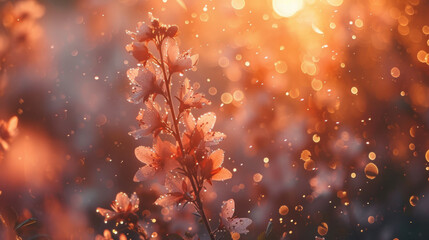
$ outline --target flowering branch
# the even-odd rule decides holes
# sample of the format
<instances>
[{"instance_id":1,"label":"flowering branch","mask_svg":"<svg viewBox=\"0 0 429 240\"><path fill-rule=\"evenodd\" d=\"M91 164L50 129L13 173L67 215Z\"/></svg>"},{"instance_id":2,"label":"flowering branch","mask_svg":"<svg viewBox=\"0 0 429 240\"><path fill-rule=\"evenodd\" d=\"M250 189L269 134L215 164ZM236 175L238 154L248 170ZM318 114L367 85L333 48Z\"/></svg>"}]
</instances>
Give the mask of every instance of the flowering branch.
<instances>
[{"instance_id":1,"label":"flowering branch","mask_svg":"<svg viewBox=\"0 0 429 240\"><path fill-rule=\"evenodd\" d=\"M162 173L166 174L165 183L168 193L161 195L154 204L164 207L175 205L193 205L201 218L211 240L216 240L215 235L220 229L225 229L232 233L247 233L247 226L251 223L250 219L233 217L234 203L232 199L228 201L227 207L222 207L221 223L213 232L203 206L202 195L205 184L212 184L212 181L223 181L232 177L232 173L222 166L224 159L224 153L223 149L211 150L216 145L226 137L223 133L212 131L216 120L216 115L211 112L204 114L195 120L190 110L211 104L202 93L196 93L190 84L189 79L185 78L177 95L172 95L173 75L193 68L197 63L198 55L191 55L190 51L180 52L175 38L179 27L164 25L150 15L151 19L150 25L139 21L136 32L126 31L134 41L126 46L126 50L135 57L138 62L137 67L128 70L127 75L132 86L132 93L129 99L131 103L144 104L136 119L139 123L139 128L129 133L137 139L144 136L153 135L153 147L140 146L135 149L135 156L145 165L138 170L134 177L134 181L139 182L149 179L158 174ZM138 206L138 198L134 195L129 199L124 193L118 193L116 202L112 207L115 212L100 208L96 210L105 217L106 221L115 218L128 222L131 222L123 216L134 216ZM160 135L170 135L175 139L174 143L161 139ZM156 47L156 57L147 47L151 41ZM163 106L157 102L157 95L162 97ZM179 123L184 124L184 131L180 132ZM177 107L173 101L174 97L178 102Z\"/></svg>"}]
</instances>

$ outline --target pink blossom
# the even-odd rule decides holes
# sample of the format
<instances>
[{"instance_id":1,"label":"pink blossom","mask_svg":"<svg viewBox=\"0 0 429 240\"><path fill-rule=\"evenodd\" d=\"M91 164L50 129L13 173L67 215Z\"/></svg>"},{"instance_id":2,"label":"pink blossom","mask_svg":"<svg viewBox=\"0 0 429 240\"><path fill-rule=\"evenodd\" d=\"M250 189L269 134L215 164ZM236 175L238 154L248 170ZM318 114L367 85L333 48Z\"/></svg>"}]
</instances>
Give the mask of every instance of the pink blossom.
<instances>
[{"instance_id":1,"label":"pink blossom","mask_svg":"<svg viewBox=\"0 0 429 240\"><path fill-rule=\"evenodd\" d=\"M198 54L192 55L191 56L190 50L180 53L180 51L177 42L174 38L167 38L164 40L163 49L163 53L164 57L167 61L170 73L181 72L188 70L192 68L197 64L198 60Z\"/></svg>"},{"instance_id":2,"label":"pink blossom","mask_svg":"<svg viewBox=\"0 0 429 240\"><path fill-rule=\"evenodd\" d=\"M134 182L139 182L147 179L153 176L158 172L163 170L167 172L174 169L174 168L178 167L178 163L174 158L176 154L176 148L173 144L168 141L162 141L161 138L157 137L154 143L153 149L145 146L140 146L135 149L135 154L138 160L147 165L140 168L136 173L134 177Z\"/></svg>"},{"instance_id":3,"label":"pink blossom","mask_svg":"<svg viewBox=\"0 0 429 240\"><path fill-rule=\"evenodd\" d=\"M116 196L116 197L115 201L110 205L113 210L110 210L102 208L96 208L98 209L96 211L100 214L105 217L105 221L108 221L114 219L118 220L122 220L125 219L127 214L129 213L133 213L137 211L139 207L139 199L136 194L137 193L133 193L130 199L127 194L122 192L119 192Z\"/></svg>"}]
</instances>

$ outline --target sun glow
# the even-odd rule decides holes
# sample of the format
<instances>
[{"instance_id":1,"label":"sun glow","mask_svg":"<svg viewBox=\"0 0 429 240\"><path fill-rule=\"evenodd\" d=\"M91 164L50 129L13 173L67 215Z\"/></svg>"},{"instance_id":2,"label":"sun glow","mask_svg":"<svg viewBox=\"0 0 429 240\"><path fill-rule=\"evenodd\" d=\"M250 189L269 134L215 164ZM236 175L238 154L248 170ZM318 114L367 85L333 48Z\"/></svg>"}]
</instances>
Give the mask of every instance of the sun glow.
<instances>
[{"instance_id":1,"label":"sun glow","mask_svg":"<svg viewBox=\"0 0 429 240\"><path fill-rule=\"evenodd\" d=\"M273 8L275 12L279 15L283 17L291 17L294 15L304 7L304 1L302 0L273 0Z\"/></svg>"}]
</instances>

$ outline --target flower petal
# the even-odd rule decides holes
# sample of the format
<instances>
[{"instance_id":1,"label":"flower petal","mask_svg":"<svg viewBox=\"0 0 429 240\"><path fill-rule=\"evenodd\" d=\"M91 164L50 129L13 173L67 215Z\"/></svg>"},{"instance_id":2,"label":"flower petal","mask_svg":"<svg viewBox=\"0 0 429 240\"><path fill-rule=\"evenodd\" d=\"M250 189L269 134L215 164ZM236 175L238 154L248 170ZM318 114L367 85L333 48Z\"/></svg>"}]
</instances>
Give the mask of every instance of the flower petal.
<instances>
[{"instance_id":1,"label":"flower petal","mask_svg":"<svg viewBox=\"0 0 429 240\"><path fill-rule=\"evenodd\" d=\"M213 169L216 169L221 167L224 160L224 151L221 149L217 149L210 154L209 158L212 160L213 164Z\"/></svg>"},{"instance_id":2,"label":"flower petal","mask_svg":"<svg viewBox=\"0 0 429 240\"><path fill-rule=\"evenodd\" d=\"M107 221L116 216L117 213L113 211L107 209L101 208L97 208L96 211L98 213L104 217L105 217L105 221Z\"/></svg>"},{"instance_id":3,"label":"flower petal","mask_svg":"<svg viewBox=\"0 0 429 240\"><path fill-rule=\"evenodd\" d=\"M226 229L232 233L234 233L235 232L241 234L246 234L250 231L246 229L252 222L252 220L248 218L235 218L231 220L226 224Z\"/></svg>"},{"instance_id":4,"label":"flower petal","mask_svg":"<svg viewBox=\"0 0 429 240\"><path fill-rule=\"evenodd\" d=\"M136 193L134 192L131 196L130 201L131 207L131 211L135 211L138 210L139 206L139 199Z\"/></svg>"},{"instance_id":5,"label":"flower petal","mask_svg":"<svg viewBox=\"0 0 429 240\"><path fill-rule=\"evenodd\" d=\"M209 112L200 116L197 121L197 125L205 134L211 131L216 121L216 117L215 113L211 112Z\"/></svg>"},{"instance_id":6,"label":"flower petal","mask_svg":"<svg viewBox=\"0 0 429 240\"><path fill-rule=\"evenodd\" d=\"M220 168L220 170L215 174L211 177L211 180L216 181L221 181L226 180L232 178L232 174L228 169L224 168Z\"/></svg>"},{"instance_id":7,"label":"flower petal","mask_svg":"<svg viewBox=\"0 0 429 240\"><path fill-rule=\"evenodd\" d=\"M119 192L116 196L115 204L116 208L120 211L127 211L130 203L130 200L127 194L122 192Z\"/></svg>"},{"instance_id":8,"label":"flower petal","mask_svg":"<svg viewBox=\"0 0 429 240\"><path fill-rule=\"evenodd\" d=\"M154 153L153 149L145 146L140 146L135 149L135 154L138 160L148 165L153 163L154 159Z\"/></svg>"},{"instance_id":9,"label":"flower petal","mask_svg":"<svg viewBox=\"0 0 429 240\"><path fill-rule=\"evenodd\" d=\"M229 200L223 202L221 209L220 217L221 217L225 225L228 221L228 219L232 218L235 211L235 202L233 199L229 199Z\"/></svg>"},{"instance_id":10,"label":"flower petal","mask_svg":"<svg viewBox=\"0 0 429 240\"><path fill-rule=\"evenodd\" d=\"M139 182L147 180L149 178L154 176L156 171L156 169L147 165L145 166L140 168L136 173L133 179L135 183L136 182Z\"/></svg>"}]
</instances>

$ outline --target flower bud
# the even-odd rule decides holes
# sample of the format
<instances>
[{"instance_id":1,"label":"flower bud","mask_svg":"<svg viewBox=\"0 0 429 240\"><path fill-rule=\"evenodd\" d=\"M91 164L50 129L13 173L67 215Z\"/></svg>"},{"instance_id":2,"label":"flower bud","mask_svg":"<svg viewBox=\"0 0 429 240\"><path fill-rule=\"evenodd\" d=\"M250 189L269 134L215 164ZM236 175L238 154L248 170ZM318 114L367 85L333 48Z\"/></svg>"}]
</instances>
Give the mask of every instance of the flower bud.
<instances>
[{"instance_id":1,"label":"flower bud","mask_svg":"<svg viewBox=\"0 0 429 240\"><path fill-rule=\"evenodd\" d=\"M169 37L175 37L178 31L178 27L175 25L171 26L167 29L166 35Z\"/></svg>"},{"instance_id":2,"label":"flower bud","mask_svg":"<svg viewBox=\"0 0 429 240\"><path fill-rule=\"evenodd\" d=\"M159 20L154 18L153 20L152 18L152 26L156 28L159 27L160 23L159 24Z\"/></svg>"}]
</instances>

